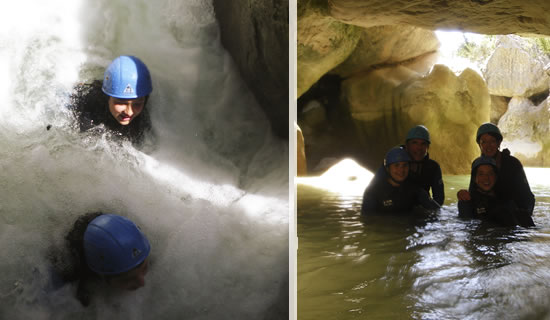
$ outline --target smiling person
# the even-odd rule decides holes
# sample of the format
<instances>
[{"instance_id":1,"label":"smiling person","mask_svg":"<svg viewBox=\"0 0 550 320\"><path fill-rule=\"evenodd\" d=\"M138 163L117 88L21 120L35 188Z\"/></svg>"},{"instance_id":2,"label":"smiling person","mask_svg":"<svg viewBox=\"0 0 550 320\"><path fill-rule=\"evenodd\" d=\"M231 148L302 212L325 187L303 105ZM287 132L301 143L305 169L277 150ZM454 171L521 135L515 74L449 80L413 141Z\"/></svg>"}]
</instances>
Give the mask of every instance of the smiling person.
<instances>
[{"instance_id":1,"label":"smiling person","mask_svg":"<svg viewBox=\"0 0 550 320\"><path fill-rule=\"evenodd\" d=\"M444 192L444 185L442 177L442 172L439 164L435 161L429 158L428 150L431 142L428 129L422 125L417 125L409 130L406 139L405 149L411 158L409 169L409 180L418 185L428 192L431 190L433 199L440 205L442 205L445 197Z\"/></svg>"},{"instance_id":2,"label":"smiling person","mask_svg":"<svg viewBox=\"0 0 550 320\"><path fill-rule=\"evenodd\" d=\"M98 212L86 214L78 218L70 232L65 237L66 251L63 256L59 254L53 257L53 264L61 282L77 282L76 297L84 306L88 306L96 294L107 291L116 291L120 292L137 290L145 285L145 279L148 269L151 246L147 238L132 221L119 215Z\"/></svg>"},{"instance_id":3,"label":"smiling person","mask_svg":"<svg viewBox=\"0 0 550 320\"><path fill-rule=\"evenodd\" d=\"M138 146L143 142L145 132L150 131L151 123L146 106L152 89L152 83L150 73L146 65L138 57L122 55L114 59L105 71L103 81L97 80L90 84L80 84L76 86L75 92L71 97L72 108L79 120L80 131L95 130L101 132L107 129L117 137L126 138Z\"/></svg>"},{"instance_id":4,"label":"smiling person","mask_svg":"<svg viewBox=\"0 0 550 320\"><path fill-rule=\"evenodd\" d=\"M482 155L472 162L471 179L474 183L469 190L470 200L458 200L459 217L464 218L473 218L493 222L502 226L511 226L520 225L525 227L534 226L534 223L529 212L525 209L519 208L513 200L509 198L503 198L495 189L496 183L499 179L498 174L497 162L491 157Z\"/></svg>"},{"instance_id":5,"label":"smiling person","mask_svg":"<svg viewBox=\"0 0 550 320\"><path fill-rule=\"evenodd\" d=\"M433 200L425 190L408 180L410 158L408 153L402 147L394 147L388 151L385 157L383 167L377 172L364 192L361 214L378 213L407 213L412 211L416 206L420 206L426 209L436 209L440 207L438 203Z\"/></svg>"},{"instance_id":6,"label":"smiling person","mask_svg":"<svg viewBox=\"0 0 550 320\"><path fill-rule=\"evenodd\" d=\"M480 147L481 155L487 157L494 159L499 173L499 179L496 181L495 188L496 193L504 199L511 199L520 208L532 215L535 203L535 199L532 193L521 162L516 158L511 155L507 148L500 152L500 147L503 137L497 126L491 123L484 123L478 129L476 136L476 141ZM470 183L469 191L461 190L457 193L457 198L462 201L471 200L471 190L474 188L475 182L472 175Z\"/></svg>"}]
</instances>

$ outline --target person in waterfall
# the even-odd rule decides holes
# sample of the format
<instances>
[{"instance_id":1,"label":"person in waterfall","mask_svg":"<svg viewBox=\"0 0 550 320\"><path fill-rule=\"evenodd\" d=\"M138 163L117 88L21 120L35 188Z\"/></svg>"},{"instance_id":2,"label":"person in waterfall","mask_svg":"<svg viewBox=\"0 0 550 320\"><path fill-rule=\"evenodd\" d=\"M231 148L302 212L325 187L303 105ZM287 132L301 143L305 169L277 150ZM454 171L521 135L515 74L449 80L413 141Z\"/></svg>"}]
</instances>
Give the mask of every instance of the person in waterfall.
<instances>
[{"instance_id":1,"label":"person in waterfall","mask_svg":"<svg viewBox=\"0 0 550 320\"><path fill-rule=\"evenodd\" d=\"M365 190L361 210L362 215L373 213L407 213L412 212L415 207L420 206L426 209L437 209L441 206L430 197L427 191L407 179L409 172L409 166L411 159L407 151L399 145L389 150L384 159L382 170L378 170L375 176Z\"/></svg>"},{"instance_id":2,"label":"person in waterfall","mask_svg":"<svg viewBox=\"0 0 550 320\"><path fill-rule=\"evenodd\" d=\"M51 256L58 283L76 283L76 297L83 306L88 306L92 301L94 296L104 291L116 291L120 292L137 290L145 285L145 279L148 269L151 247L147 238L137 225L129 219L119 215L96 212L83 215L76 220L72 228L65 237L65 247L60 252Z\"/></svg>"},{"instance_id":3,"label":"person in waterfall","mask_svg":"<svg viewBox=\"0 0 550 320\"><path fill-rule=\"evenodd\" d=\"M71 107L78 120L79 128L81 132L92 130L103 132L107 130L117 137L128 139L138 146L142 144L146 133L151 132L151 123L149 114L146 107L149 101L149 97L153 89L150 72L145 63L135 56L123 55L114 59L106 69L102 81L96 80L91 83L82 83L77 85L71 97Z\"/></svg>"},{"instance_id":4,"label":"person in waterfall","mask_svg":"<svg viewBox=\"0 0 550 320\"><path fill-rule=\"evenodd\" d=\"M527 210L517 206L513 199L503 197L496 192L495 185L499 178L497 164L494 158L482 155L474 160L472 164L471 175L471 180L474 181L473 187L469 190L470 200L458 200L459 217L468 219L473 218L495 223L502 226L514 226L519 225L525 227L530 227L534 225L531 215Z\"/></svg>"},{"instance_id":5,"label":"person in waterfall","mask_svg":"<svg viewBox=\"0 0 550 320\"><path fill-rule=\"evenodd\" d=\"M501 142L503 141L503 137L498 127L491 123L484 123L478 129L476 135L476 141L479 146L482 156L494 158L499 175L495 185L495 192L503 199L511 199L521 209L525 210L531 216L533 212L535 203L535 198L531 190L525 173L522 164L517 158L513 157L508 149L500 150ZM457 200L462 201L471 200L471 192L475 187L475 180L472 175L468 190L459 190L457 194Z\"/></svg>"},{"instance_id":6,"label":"person in waterfall","mask_svg":"<svg viewBox=\"0 0 550 320\"><path fill-rule=\"evenodd\" d=\"M431 143L429 131L424 125L418 125L411 128L408 132L403 147L407 152L411 159L409 163L409 169L408 180L421 187L429 193L431 189L433 199L441 206L445 200L444 185L440 166L435 160L430 159L428 151ZM377 171L385 171L384 167L380 167Z\"/></svg>"}]
</instances>

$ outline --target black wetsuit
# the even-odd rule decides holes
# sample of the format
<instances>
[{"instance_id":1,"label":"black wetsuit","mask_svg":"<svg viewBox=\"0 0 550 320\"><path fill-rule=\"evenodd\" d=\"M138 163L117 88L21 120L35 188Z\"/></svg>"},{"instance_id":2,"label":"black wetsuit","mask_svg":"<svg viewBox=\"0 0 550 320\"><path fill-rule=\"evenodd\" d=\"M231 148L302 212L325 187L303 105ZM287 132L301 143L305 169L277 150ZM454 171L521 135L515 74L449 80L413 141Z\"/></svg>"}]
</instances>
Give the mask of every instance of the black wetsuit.
<instances>
[{"instance_id":1,"label":"black wetsuit","mask_svg":"<svg viewBox=\"0 0 550 320\"><path fill-rule=\"evenodd\" d=\"M138 147L142 144L146 133L151 131L151 122L148 112L146 108L127 125L122 125L113 117L108 108L108 103L109 97L101 91L102 81L95 81L90 84L79 84L75 87L75 91L71 97L71 104L69 107L75 114L78 119L79 127L80 131L96 130L102 133L106 130L110 131L114 137L125 138L129 140Z\"/></svg>"},{"instance_id":2,"label":"black wetsuit","mask_svg":"<svg viewBox=\"0 0 550 320\"><path fill-rule=\"evenodd\" d=\"M409 169L407 180L421 187L429 193L431 189L433 199L440 205L442 205L445 198L444 189L444 185L442 177L442 172L439 164L435 161L429 158L429 154L427 154L423 160L419 162L410 162L416 164L416 171ZM380 171L385 171L384 167L378 168L377 175L378 175Z\"/></svg>"},{"instance_id":3,"label":"black wetsuit","mask_svg":"<svg viewBox=\"0 0 550 320\"><path fill-rule=\"evenodd\" d=\"M526 210L531 216L533 211L535 202L535 198L531 190L521 163L518 159L510 155L510 151L508 149L504 149L501 153L501 167L499 168L498 177L495 187L495 191L499 196L499 198L513 200L517 207ZM475 190L475 177L471 176L469 191Z\"/></svg>"},{"instance_id":4,"label":"black wetsuit","mask_svg":"<svg viewBox=\"0 0 550 320\"><path fill-rule=\"evenodd\" d=\"M491 194L485 193L476 189L470 191L471 200L467 201L458 201L459 217L468 219L471 218L492 222L502 226L511 226L520 225L525 227L534 226L534 223L528 211L517 206L514 201L508 198L499 198L493 193Z\"/></svg>"},{"instance_id":5,"label":"black wetsuit","mask_svg":"<svg viewBox=\"0 0 550 320\"><path fill-rule=\"evenodd\" d=\"M426 191L417 185L407 180L397 187L392 186L388 181L388 174L383 167L382 170L378 170L375 176L365 191L363 197L363 201L361 211L362 214L377 213L404 213L411 212L415 206L421 206L427 209L436 209L440 207L429 195Z\"/></svg>"}]
</instances>

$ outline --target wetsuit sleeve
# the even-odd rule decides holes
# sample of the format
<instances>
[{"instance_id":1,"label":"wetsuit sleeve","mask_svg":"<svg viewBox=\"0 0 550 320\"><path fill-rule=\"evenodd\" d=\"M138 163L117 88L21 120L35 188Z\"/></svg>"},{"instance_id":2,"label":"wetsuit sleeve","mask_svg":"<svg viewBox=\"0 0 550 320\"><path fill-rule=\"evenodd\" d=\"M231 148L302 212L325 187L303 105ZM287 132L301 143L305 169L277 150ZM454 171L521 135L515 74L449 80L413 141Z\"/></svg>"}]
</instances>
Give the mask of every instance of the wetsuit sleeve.
<instances>
[{"instance_id":1,"label":"wetsuit sleeve","mask_svg":"<svg viewBox=\"0 0 550 320\"><path fill-rule=\"evenodd\" d=\"M472 201L466 201L460 200L458 201L458 205L459 217L462 218L468 219L470 218L474 218Z\"/></svg>"},{"instance_id":2,"label":"wetsuit sleeve","mask_svg":"<svg viewBox=\"0 0 550 320\"><path fill-rule=\"evenodd\" d=\"M533 211L535 202L535 198L531 190L525 173L522 165L518 159L517 164L517 168L514 170L518 173L515 176L514 186L517 186L518 193L517 198L518 196L518 207L526 209L531 216Z\"/></svg>"},{"instance_id":3,"label":"wetsuit sleeve","mask_svg":"<svg viewBox=\"0 0 550 320\"><path fill-rule=\"evenodd\" d=\"M373 188L371 188L372 184L372 182L365 190L363 197L362 205L361 210L361 214L365 215L376 210L376 197Z\"/></svg>"},{"instance_id":4,"label":"wetsuit sleeve","mask_svg":"<svg viewBox=\"0 0 550 320\"><path fill-rule=\"evenodd\" d=\"M420 205L426 209L439 209L440 205L430 197L427 191L419 187L417 193L417 199Z\"/></svg>"},{"instance_id":5,"label":"wetsuit sleeve","mask_svg":"<svg viewBox=\"0 0 550 320\"><path fill-rule=\"evenodd\" d=\"M431 181L431 186L433 198L440 206L443 205L444 200L445 198L444 189L444 185L442 177L442 173L441 169L439 165L437 165L433 179L432 183Z\"/></svg>"},{"instance_id":6,"label":"wetsuit sleeve","mask_svg":"<svg viewBox=\"0 0 550 320\"><path fill-rule=\"evenodd\" d=\"M376 211L377 205L377 189L381 187L381 183L386 175L385 170L381 167L376 173L365 190L363 196L363 198L361 210L361 214L366 214Z\"/></svg>"}]
</instances>

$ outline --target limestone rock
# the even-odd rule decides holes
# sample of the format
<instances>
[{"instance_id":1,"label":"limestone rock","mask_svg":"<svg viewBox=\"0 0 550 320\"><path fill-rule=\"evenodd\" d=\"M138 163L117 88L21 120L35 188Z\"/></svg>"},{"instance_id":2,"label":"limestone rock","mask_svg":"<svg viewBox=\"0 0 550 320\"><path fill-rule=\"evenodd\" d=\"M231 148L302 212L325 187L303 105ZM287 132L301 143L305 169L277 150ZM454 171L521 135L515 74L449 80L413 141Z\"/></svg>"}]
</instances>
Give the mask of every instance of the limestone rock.
<instances>
[{"instance_id":1,"label":"limestone rock","mask_svg":"<svg viewBox=\"0 0 550 320\"><path fill-rule=\"evenodd\" d=\"M497 124L502 116L508 109L508 105L510 98L507 97L491 95L491 103L490 122L494 124Z\"/></svg>"},{"instance_id":2,"label":"limestone rock","mask_svg":"<svg viewBox=\"0 0 550 320\"><path fill-rule=\"evenodd\" d=\"M351 53L355 48L360 37L361 29L350 25L339 22L327 15L327 11L322 8L316 7L307 2L307 5L298 5L297 44L297 97L299 97L315 83L326 73L344 61Z\"/></svg>"},{"instance_id":3,"label":"limestone rock","mask_svg":"<svg viewBox=\"0 0 550 320\"><path fill-rule=\"evenodd\" d=\"M525 41L516 36L506 36L501 38L494 52L488 61L484 74L490 94L495 95L511 97L516 96L522 96L527 97L548 90L548 84L550 79L544 68L549 61L544 54L537 52L536 48L524 49L530 46Z\"/></svg>"},{"instance_id":4,"label":"limestone rock","mask_svg":"<svg viewBox=\"0 0 550 320\"><path fill-rule=\"evenodd\" d=\"M364 29L357 46L349 58L336 68L333 72L345 78L351 75L368 69L373 66L402 63L427 54L434 54L438 49L440 44L434 32L430 30L426 30L421 28L403 25L395 25L393 26L380 26ZM429 70L435 62L432 58L431 64L419 69Z\"/></svg>"},{"instance_id":5,"label":"limestone rock","mask_svg":"<svg viewBox=\"0 0 550 320\"><path fill-rule=\"evenodd\" d=\"M296 152L297 160L297 176L303 176L307 175L307 166L305 148L304 137L300 128L296 123L295 126L297 142L296 146L297 148Z\"/></svg>"},{"instance_id":6,"label":"limestone rock","mask_svg":"<svg viewBox=\"0 0 550 320\"><path fill-rule=\"evenodd\" d=\"M213 3L217 19L220 25L221 40L223 45L229 52L235 61L244 80L255 96L271 122L273 131L280 137L288 138L288 127L289 111L288 107L289 87L288 67L289 63L289 30L288 25L289 13L289 0L280 1L260 0L251 1L243 0L214 0Z\"/></svg>"},{"instance_id":7,"label":"limestone rock","mask_svg":"<svg viewBox=\"0 0 550 320\"><path fill-rule=\"evenodd\" d=\"M529 34L550 35L550 23L548 23L548 12L550 12L550 2L544 1L502 0L441 1L423 0L400 0L396 1L376 0L330 0L328 3L330 15L339 21L367 28L379 25L407 24L431 30L442 29L455 29L483 34Z\"/></svg>"},{"instance_id":8,"label":"limestone rock","mask_svg":"<svg viewBox=\"0 0 550 320\"><path fill-rule=\"evenodd\" d=\"M365 161L371 169L379 164L385 153L392 146L403 143L408 129L417 124L423 124L430 130L432 141L429 152L432 158L440 163L445 174L469 173L471 162L480 152L474 138L477 129L480 124L489 120L490 98L485 84L481 76L471 69L466 69L458 78L447 66L435 65L432 72L425 78L410 70L406 70L401 66L377 70L368 74L351 78L343 82L342 86L346 104L352 117L355 121L359 139L363 146L364 150L368 150Z\"/></svg>"},{"instance_id":9,"label":"limestone rock","mask_svg":"<svg viewBox=\"0 0 550 320\"><path fill-rule=\"evenodd\" d=\"M504 139L500 148L509 148L513 155L522 161L524 166L550 166L550 153L549 124L550 114L549 110L550 105L548 99L544 100L540 105L536 106L527 98L515 97L510 100L508 111L503 115L498 124Z\"/></svg>"}]
</instances>

